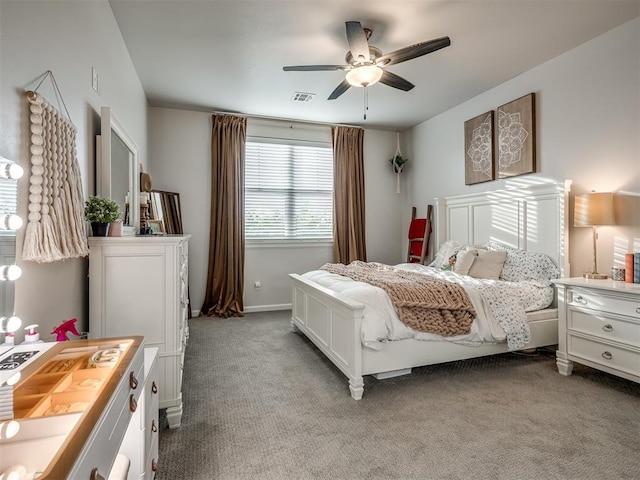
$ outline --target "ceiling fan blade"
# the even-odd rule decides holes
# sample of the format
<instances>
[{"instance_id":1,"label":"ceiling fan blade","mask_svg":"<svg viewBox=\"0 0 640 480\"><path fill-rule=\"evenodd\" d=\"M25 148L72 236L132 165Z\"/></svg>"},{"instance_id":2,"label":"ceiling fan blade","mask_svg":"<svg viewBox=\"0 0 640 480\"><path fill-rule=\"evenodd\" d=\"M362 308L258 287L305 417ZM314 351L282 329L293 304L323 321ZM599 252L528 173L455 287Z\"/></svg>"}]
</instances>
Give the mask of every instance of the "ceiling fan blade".
<instances>
[{"instance_id":1,"label":"ceiling fan blade","mask_svg":"<svg viewBox=\"0 0 640 480\"><path fill-rule=\"evenodd\" d=\"M449 37L442 37L440 38L424 42L409 46L384 55L377 59L376 63L381 66L392 65L413 59L449 46L451 42Z\"/></svg>"},{"instance_id":2,"label":"ceiling fan blade","mask_svg":"<svg viewBox=\"0 0 640 480\"><path fill-rule=\"evenodd\" d=\"M385 70L380 78L379 82L384 84L404 91L408 91L414 88L415 85L401 77L397 75Z\"/></svg>"},{"instance_id":3,"label":"ceiling fan blade","mask_svg":"<svg viewBox=\"0 0 640 480\"><path fill-rule=\"evenodd\" d=\"M342 70L348 69L351 67L347 65L305 65L303 66L287 66L283 67L283 71L321 71Z\"/></svg>"},{"instance_id":4,"label":"ceiling fan blade","mask_svg":"<svg viewBox=\"0 0 640 480\"><path fill-rule=\"evenodd\" d=\"M354 21L348 21L346 24L346 30L347 38L352 56L356 62L366 61L370 61L369 47L366 35L360 22Z\"/></svg>"},{"instance_id":5,"label":"ceiling fan blade","mask_svg":"<svg viewBox=\"0 0 640 480\"><path fill-rule=\"evenodd\" d=\"M330 95L327 100L332 100L336 99L349 89L351 85L350 86L349 82L345 79L338 85Z\"/></svg>"}]
</instances>

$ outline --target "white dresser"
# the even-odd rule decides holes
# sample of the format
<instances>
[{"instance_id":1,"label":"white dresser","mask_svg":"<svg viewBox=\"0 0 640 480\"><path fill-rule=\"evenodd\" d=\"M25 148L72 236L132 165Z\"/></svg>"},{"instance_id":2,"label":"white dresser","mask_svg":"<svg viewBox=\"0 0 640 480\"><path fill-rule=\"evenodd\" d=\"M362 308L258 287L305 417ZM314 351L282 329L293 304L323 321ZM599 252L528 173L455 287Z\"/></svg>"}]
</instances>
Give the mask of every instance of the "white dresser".
<instances>
[{"instance_id":1,"label":"white dresser","mask_svg":"<svg viewBox=\"0 0 640 480\"><path fill-rule=\"evenodd\" d=\"M159 408L166 408L169 427L174 429L180 425L182 413L182 371L186 344L188 336L188 235L168 235L170 236L93 237L89 238L90 254L89 272L90 280L89 300L90 304L90 334L93 338L132 335L144 335L146 346L158 348L158 367Z\"/></svg>"},{"instance_id":2,"label":"white dresser","mask_svg":"<svg viewBox=\"0 0 640 480\"><path fill-rule=\"evenodd\" d=\"M640 383L640 284L578 278L568 278L554 281L558 289L559 325L559 342L557 354L557 364L559 372L564 375L572 374L573 361Z\"/></svg>"}]
</instances>

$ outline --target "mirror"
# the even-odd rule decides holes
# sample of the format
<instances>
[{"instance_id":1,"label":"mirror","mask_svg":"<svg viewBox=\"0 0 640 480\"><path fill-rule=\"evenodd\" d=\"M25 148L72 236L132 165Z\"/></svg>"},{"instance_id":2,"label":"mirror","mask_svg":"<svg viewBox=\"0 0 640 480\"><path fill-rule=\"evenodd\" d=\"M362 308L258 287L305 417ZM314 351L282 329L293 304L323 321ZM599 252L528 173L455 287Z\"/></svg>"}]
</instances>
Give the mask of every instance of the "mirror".
<instances>
[{"instance_id":1,"label":"mirror","mask_svg":"<svg viewBox=\"0 0 640 480\"><path fill-rule=\"evenodd\" d=\"M160 231L169 234L183 234L182 218L181 211L180 197L179 193L157 190L153 190L149 192L150 198L149 219L158 221L160 226Z\"/></svg>"},{"instance_id":2,"label":"mirror","mask_svg":"<svg viewBox=\"0 0 640 480\"><path fill-rule=\"evenodd\" d=\"M0 215L10 215L17 213L17 180L12 178L5 178L0 175ZM7 230L0 228L0 265L11 265L15 263L16 230ZM0 317L7 317L13 315L14 311L14 301L15 285L13 281L0 281ZM0 159L5 160L1 156Z\"/></svg>"},{"instance_id":3,"label":"mirror","mask_svg":"<svg viewBox=\"0 0 640 480\"><path fill-rule=\"evenodd\" d=\"M123 234L134 235L139 227L139 183L137 167L138 163L138 149L134 141L126 132L109 107L103 106L101 110L101 134L97 138L96 193L99 196L112 199L120 205L121 215L124 221Z\"/></svg>"}]
</instances>

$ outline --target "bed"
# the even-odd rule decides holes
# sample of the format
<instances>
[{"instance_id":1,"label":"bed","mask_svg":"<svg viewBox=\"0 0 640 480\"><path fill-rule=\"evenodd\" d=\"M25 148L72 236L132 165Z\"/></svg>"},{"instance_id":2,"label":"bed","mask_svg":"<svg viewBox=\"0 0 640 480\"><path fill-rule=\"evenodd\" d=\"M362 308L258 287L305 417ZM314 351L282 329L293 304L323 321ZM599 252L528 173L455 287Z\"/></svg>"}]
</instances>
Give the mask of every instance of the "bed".
<instances>
[{"instance_id":1,"label":"bed","mask_svg":"<svg viewBox=\"0 0 640 480\"><path fill-rule=\"evenodd\" d=\"M294 330L301 332L330 360L347 376L352 399L360 400L364 391L363 375L372 375L380 379L411 373L411 368L507 352L509 348L507 343L485 343L472 345L447 341L435 341L412 338L382 342L374 348L362 344L362 328L365 305L300 274L289 274L292 281L292 325ZM435 244L439 246L454 241L464 245L484 245L489 242L524 251L542 253L553 259L561 277L569 272L567 244L568 199L571 186L570 179L562 182L522 183L515 188L435 199ZM530 339L525 348L532 348L558 344L558 316L555 300L549 308L529 314Z\"/></svg>"}]
</instances>

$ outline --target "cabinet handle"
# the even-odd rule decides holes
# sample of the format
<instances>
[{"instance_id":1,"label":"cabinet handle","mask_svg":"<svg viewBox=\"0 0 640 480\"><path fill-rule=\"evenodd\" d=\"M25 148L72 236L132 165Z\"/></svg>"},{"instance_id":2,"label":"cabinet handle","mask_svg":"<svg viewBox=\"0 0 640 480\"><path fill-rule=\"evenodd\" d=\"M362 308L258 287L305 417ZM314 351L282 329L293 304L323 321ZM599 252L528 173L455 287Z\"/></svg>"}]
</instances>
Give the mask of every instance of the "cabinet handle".
<instances>
[{"instance_id":1,"label":"cabinet handle","mask_svg":"<svg viewBox=\"0 0 640 480\"><path fill-rule=\"evenodd\" d=\"M135 374L134 372L130 372L130 377L129 382L130 384L130 388L135 390L136 389L138 385L138 381L135 376Z\"/></svg>"},{"instance_id":2,"label":"cabinet handle","mask_svg":"<svg viewBox=\"0 0 640 480\"><path fill-rule=\"evenodd\" d=\"M155 460L156 459L152 459L151 465L151 469L154 473L155 472L158 470L158 466Z\"/></svg>"},{"instance_id":3,"label":"cabinet handle","mask_svg":"<svg viewBox=\"0 0 640 480\"><path fill-rule=\"evenodd\" d=\"M635 309L636 313L640 314L640 306Z\"/></svg>"},{"instance_id":4,"label":"cabinet handle","mask_svg":"<svg viewBox=\"0 0 640 480\"><path fill-rule=\"evenodd\" d=\"M574 297L574 301L577 303L582 304L587 304L587 300L582 297L581 295L577 295L579 296Z\"/></svg>"},{"instance_id":5,"label":"cabinet handle","mask_svg":"<svg viewBox=\"0 0 640 480\"><path fill-rule=\"evenodd\" d=\"M607 360L611 360L613 356L611 352L607 351L606 351L602 353L602 357Z\"/></svg>"},{"instance_id":6,"label":"cabinet handle","mask_svg":"<svg viewBox=\"0 0 640 480\"><path fill-rule=\"evenodd\" d=\"M613 326L609 324L605 324L602 328L603 331L608 332L612 332L613 330Z\"/></svg>"},{"instance_id":7,"label":"cabinet handle","mask_svg":"<svg viewBox=\"0 0 640 480\"><path fill-rule=\"evenodd\" d=\"M90 480L105 480L105 477L101 476L99 472L97 467L94 467L91 471L90 476Z\"/></svg>"},{"instance_id":8,"label":"cabinet handle","mask_svg":"<svg viewBox=\"0 0 640 480\"><path fill-rule=\"evenodd\" d=\"M158 393L158 389L156 384L154 380L152 383L151 390L153 394L157 394Z\"/></svg>"},{"instance_id":9,"label":"cabinet handle","mask_svg":"<svg viewBox=\"0 0 640 480\"><path fill-rule=\"evenodd\" d=\"M130 409L131 412L135 412L137 409L137 402L133 394L131 394L130 397L129 405Z\"/></svg>"},{"instance_id":10,"label":"cabinet handle","mask_svg":"<svg viewBox=\"0 0 640 480\"><path fill-rule=\"evenodd\" d=\"M153 419L152 422L151 429L153 433L156 433L158 430L157 426L155 422L155 419Z\"/></svg>"}]
</instances>

